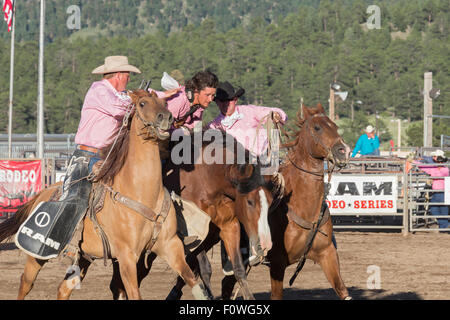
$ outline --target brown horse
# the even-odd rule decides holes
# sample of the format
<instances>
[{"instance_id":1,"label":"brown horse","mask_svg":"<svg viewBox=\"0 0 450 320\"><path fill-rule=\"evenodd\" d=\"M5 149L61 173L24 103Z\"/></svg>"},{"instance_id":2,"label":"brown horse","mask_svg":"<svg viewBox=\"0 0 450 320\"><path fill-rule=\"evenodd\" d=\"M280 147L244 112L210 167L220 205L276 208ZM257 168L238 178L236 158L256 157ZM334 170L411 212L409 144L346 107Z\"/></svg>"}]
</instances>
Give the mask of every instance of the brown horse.
<instances>
[{"instance_id":1,"label":"brown horse","mask_svg":"<svg viewBox=\"0 0 450 320\"><path fill-rule=\"evenodd\" d=\"M110 247L110 257L120 262L120 270L127 296L131 299L140 299L136 266L138 260L142 253L148 249L154 254L166 260L169 266L179 274L190 286L195 298L203 299L207 297L202 285L198 284L193 273L185 261L184 246L177 234L177 222L174 207L171 201L166 201L166 192L163 186L159 146L159 142L169 137L168 131L173 120L172 116L165 106L165 101L142 90L131 93L134 113L125 128L112 148L99 173L99 182L109 187L109 194L105 196L103 208L97 214L97 220L107 237ZM79 256L80 280L83 279L91 262L87 258L100 258L104 256L102 240L97 232L93 221L87 217L83 220L83 228ZM50 198L56 187L41 193L10 220L5 222L5 226L10 227L10 231L0 227L0 241L18 230L18 222L22 221L39 202ZM21 300L28 294L39 271L46 261L28 256L21 282L18 296ZM73 284L68 279L66 274L66 279L59 285L58 299L68 299L73 289ZM123 202L115 201L124 198L146 210L147 216L140 210L132 209ZM164 206L168 206L168 210L160 210ZM161 216L156 216L155 212L161 212ZM163 218L163 211L167 216Z\"/></svg>"},{"instance_id":2,"label":"brown horse","mask_svg":"<svg viewBox=\"0 0 450 320\"><path fill-rule=\"evenodd\" d=\"M250 163L249 154L232 136L220 131L223 140L219 142L215 141L211 143L204 140L198 153L205 157L209 151L214 150L214 142L216 150L221 149L221 161L209 164L204 161L200 163L191 158L187 163L173 164L174 151L165 169L164 185L178 194L184 199L191 201L210 216L211 221L209 234L200 246L187 256L186 260L193 270L201 271L200 275L206 274L198 269L197 254L204 262L206 258L205 253L213 247L221 238L232 263L235 279L240 285L245 299L255 299L249 288L240 249L240 222L244 227L250 239L252 255L256 256L256 260L260 260L272 246L267 217L268 211L268 205L266 197L270 191L261 187L265 184L259 164ZM115 298L124 297L119 272L116 264L110 287ZM179 277L176 285L168 298L180 298L182 294L181 289L184 285L183 279ZM145 266L145 261L141 259L138 268L141 281L147 274L149 270ZM244 155L244 161L239 164L236 157L241 151ZM191 156L195 154L194 140L190 140ZM202 278L211 295L209 279ZM155 257L149 255L147 264L151 265ZM232 144L221 144L227 141ZM229 160L231 155L233 161Z\"/></svg>"},{"instance_id":3,"label":"brown horse","mask_svg":"<svg viewBox=\"0 0 450 320\"><path fill-rule=\"evenodd\" d=\"M279 172L284 176L285 186L284 195L277 207L270 210L269 221L272 235L273 245L267 256L270 266L271 288L271 299L283 299L283 281L286 268L290 265L299 262L295 275L291 279L291 284L302 267L305 258L319 263L337 295L342 299L351 299L340 275L339 258L335 247L332 242L333 228L329 213L328 207L323 205L325 200L324 187L324 161L331 163L331 168L345 166L349 159L350 149L343 141L337 131L337 127L326 115L322 106L318 104L316 108L309 108L302 106L304 118L298 117L297 124L299 128L292 136L292 140L284 145L288 149L285 163L281 165ZM230 298L235 282L232 277L226 277L223 282L224 298ZM329 175L333 169L329 168Z\"/></svg>"}]
</instances>

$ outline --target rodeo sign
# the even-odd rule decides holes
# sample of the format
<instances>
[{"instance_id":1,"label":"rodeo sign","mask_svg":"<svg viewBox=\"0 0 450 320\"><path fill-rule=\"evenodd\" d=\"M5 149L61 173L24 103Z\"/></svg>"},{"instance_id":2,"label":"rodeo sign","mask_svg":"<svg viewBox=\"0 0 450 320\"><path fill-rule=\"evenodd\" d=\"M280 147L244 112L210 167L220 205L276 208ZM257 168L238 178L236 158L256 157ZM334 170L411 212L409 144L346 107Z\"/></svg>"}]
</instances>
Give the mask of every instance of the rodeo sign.
<instances>
[{"instance_id":1,"label":"rodeo sign","mask_svg":"<svg viewBox=\"0 0 450 320\"><path fill-rule=\"evenodd\" d=\"M31 199L36 194L42 190L42 166L40 160L26 160L22 161L4 160L0 160L0 217L6 214L15 213L19 207Z\"/></svg>"},{"instance_id":2,"label":"rodeo sign","mask_svg":"<svg viewBox=\"0 0 450 320\"><path fill-rule=\"evenodd\" d=\"M328 177L325 177L326 189L329 188L329 192L327 198L327 203L331 214L393 214L397 213L397 177L394 175L390 176L346 175L333 175L328 186Z\"/></svg>"}]
</instances>

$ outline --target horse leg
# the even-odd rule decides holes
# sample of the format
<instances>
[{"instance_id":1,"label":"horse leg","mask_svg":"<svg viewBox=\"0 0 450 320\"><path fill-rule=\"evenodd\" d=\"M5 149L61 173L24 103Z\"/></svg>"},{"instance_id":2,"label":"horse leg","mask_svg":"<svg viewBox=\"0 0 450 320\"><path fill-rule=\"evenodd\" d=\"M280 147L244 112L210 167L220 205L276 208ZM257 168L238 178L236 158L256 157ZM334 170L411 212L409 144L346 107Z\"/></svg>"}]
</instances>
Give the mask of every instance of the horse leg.
<instances>
[{"instance_id":1,"label":"horse leg","mask_svg":"<svg viewBox=\"0 0 450 320\"><path fill-rule=\"evenodd\" d=\"M242 291L243 298L247 300L254 300L254 297L249 288L244 265L242 260L242 256L240 250L240 227L239 222L236 220L229 223L221 229L220 234L221 239L222 239L227 253L230 258L233 268L234 275L237 281L241 287Z\"/></svg>"},{"instance_id":2,"label":"horse leg","mask_svg":"<svg viewBox=\"0 0 450 320\"><path fill-rule=\"evenodd\" d=\"M128 249L124 249L119 253L117 258L119 265L120 275L124 285L127 297L133 300L142 300L139 290L137 275L137 264L138 258L135 253Z\"/></svg>"},{"instance_id":3,"label":"horse leg","mask_svg":"<svg viewBox=\"0 0 450 320\"><path fill-rule=\"evenodd\" d=\"M64 279L61 283L58 288L58 292L57 299L60 300L68 300L73 290L76 286L80 284L86 275L88 269L91 264L91 262L86 259L79 253L79 258L78 262L75 266L75 269L70 268L66 274ZM75 273L79 272L78 276L72 277Z\"/></svg>"},{"instance_id":4,"label":"horse leg","mask_svg":"<svg viewBox=\"0 0 450 320\"><path fill-rule=\"evenodd\" d=\"M337 252L333 244L330 244L327 248L322 251L317 257L317 261L320 265L326 276L326 277L339 297L342 299L350 300L351 298L345 285L340 274L339 259Z\"/></svg>"},{"instance_id":5,"label":"horse leg","mask_svg":"<svg viewBox=\"0 0 450 320\"><path fill-rule=\"evenodd\" d=\"M285 273L286 267L281 265L274 265L274 264L271 259L270 271L271 283L271 300L282 300L283 298L283 281Z\"/></svg>"},{"instance_id":6,"label":"horse leg","mask_svg":"<svg viewBox=\"0 0 450 320\"><path fill-rule=\"evenodd\" d=\"M198 283L194 274L185 259L184 250L183 244L178 236L175 236L168 242L166 247L169 254L165 252L162 256L173 270L177 272L188 286L191 287L194 298L198 300L208 300L208 295L203 285ZM193 260L197 261L196 259Z\"/></svg>"},{"instance_id":7,"label":"horse leg","mask_svg":"<svg viewBox=\"0 0 450 320\"><path fill-rule=\"evenodd\" d=\"M113 300L126 300L128 299L125 288L121 279L119 265L118 261L115 258L112 262L113 268L113 275L110 284L110 289L113 295ZM150 271L153 262L156 258L156 256L153 252L149 255L142 254L138 262L137 267L138 286L140 287L142 280L147 276ZM148 269L145 265L145 259L147 259Z\"/></svg>"},{"instance_id":8,"label":"horse leg","mask_svg":"<svg viewBox=\"0 0 450 320\"><path fill-rule=\"evenodd\" d=\"M31 256L27 256L26 265L25 263L24 271L21 277L19 290L17 298L19 300L23 300L26 296L31 290L39 272L47 261L45 260L40 260L35 258Z\"/></svg>"},{"instance_id":9,"label":"horse leg","mask_svg":"<svg viewBox=\"0 0 450 320\"><path fill-rule=\"evenodd\" d=\"M237 281L236 277L234 275L230 275L228 276L224 276L221 283L222 287L222 299L225 300L230 300L232 295L233 290Z\"/></svg>"},{"instance_id":10,"label":"horse leg","mask_svg":"<svg viewBox=\"0 0 450 320\"><path fill-rule=\"evenodd\" d=\"M118 260L114 259L112 264L113 266L113 275L110 284L110 289L113 295L113 299L116 300L127 300L127 297L124 285L120 276L120 272Z\"/></svg>"},{"instance_id":11,"label":"horse leg","mask_svg":"<svg viewBox=\"0 0 450 320\"><path fill-rule=\"evenodd\" d=\"M216 244L219 240L218 234L218 230L215 226L211 225L211 228L213 228L205 239L202 244L191 253L188 253L186 257L186 262L194 273L198 274L200 269L199 262L197 255L204 251L205 253ZM179 300L183 294L182 289L185 284L184 280L178 276L176 285L172 289L169 294L166 298L166 300ZM213 296L212 291L210 287L208 289L208 284L205 283L206 289L212 300Z\"/></svg>"},{"instance_id":12,"label":"horse leg","mask_svg":"<svg viewBox=\"0 0 450 320\"><path fill-rule=\"evenodd\" d=\"M171 290L167 297L166 296L166 300L180 300L183 294L182 290L186 283L185 282L182 277L178 276L177 281L175 285ZM200 262L195 255L196 254L188 254L186 257L186 261L189 266L194 273L195 275L199 274L199 270L200 268L199 264ZM213 297L211 291L210 293L211 288L207 288L208 293L211 299Z\"/></svg>"},{"instance_id":13,"label":"horse leg","mask_svg":"<svg viewBox=\"0 0 450 320\"><path fill-rule=\"evenodd\" d=\"M212 271L211 265L209 260L206 254L206 251L202 250L197 256L200 277L203 283L204 284L210 298L212 298L213 297L210 280L211 279Z\"/></svg>"}]
</instances>

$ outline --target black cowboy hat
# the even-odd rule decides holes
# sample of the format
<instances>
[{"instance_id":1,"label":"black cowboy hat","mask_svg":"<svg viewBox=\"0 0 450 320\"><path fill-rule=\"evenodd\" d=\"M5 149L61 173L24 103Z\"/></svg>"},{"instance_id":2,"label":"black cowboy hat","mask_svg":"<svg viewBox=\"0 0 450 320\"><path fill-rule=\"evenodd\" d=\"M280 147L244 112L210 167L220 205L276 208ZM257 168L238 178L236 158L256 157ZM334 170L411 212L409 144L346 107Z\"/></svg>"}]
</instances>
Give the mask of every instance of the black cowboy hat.
<instances>
[{"instance_id":1,"label":"black cowboy hat","mask_svg":"<svg viewBox=\"0 0 450 320\"><path fill-rule=\"evenodd\" d=\"M226 82L220 82L218 87L216 91L215 99L222 101L225 101L232 100L237 97L239 98L240 97L245 93L245 89L244 89L240 87L236 90L235 89L229 82L225 81Z\"/></svg>"}]
</instances>

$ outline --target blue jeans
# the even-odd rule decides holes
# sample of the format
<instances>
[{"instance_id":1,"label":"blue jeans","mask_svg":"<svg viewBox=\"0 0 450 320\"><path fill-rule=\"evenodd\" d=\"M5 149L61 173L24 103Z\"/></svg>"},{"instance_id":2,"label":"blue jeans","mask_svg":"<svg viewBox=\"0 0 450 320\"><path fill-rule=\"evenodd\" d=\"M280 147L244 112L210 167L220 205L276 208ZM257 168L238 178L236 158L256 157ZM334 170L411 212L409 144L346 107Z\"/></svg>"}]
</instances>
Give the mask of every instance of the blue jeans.
<instances>
[{"instance_id":1,"label":"blue jeans","mask_svg":"<svg viewBox=\"0 0 450 320\"><path fill-rule=\"evenodd\" d=\"M449 215L449 209L447 205L430 205L430 213L433 215ZM443 203L444 201L444 193L442 192L437 192L432 195L430 202L431 203ZM449 227L449 223L448 219L442 218L437 218L439 226L439 228L447 228Z\"/></svg>"},{"instance_id":2,"label":"blue jeans","mask_svg":"<svg viewBox=\"0 0 450 320\"><path fill-rule=\"evenodd\" d=\"M100 160L101 160L101 158L97 156L93 156L90 160L88 168L90 174L92 171L92 167L93 169L94 164Z\"/></svg>"},{"instance_id":3,"label":"blue jeans","mask_svg":"<svg viewBox=\"0 0 450 320\"><path fill-rule=\"evenodd\" d=\"M77 152L85 155L90 158L89 159L88 172L89 173L91 173L94 165L97 161L101 160L100 155L97 153L92 152L84 150L80 150L76 149Z\"/></svg>"}]
</instances>

